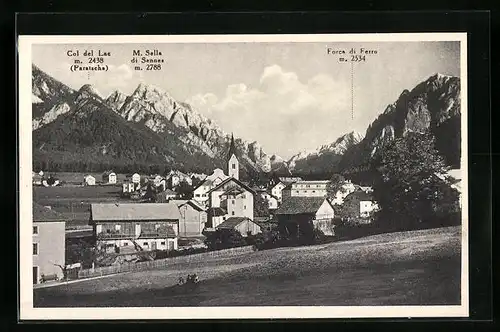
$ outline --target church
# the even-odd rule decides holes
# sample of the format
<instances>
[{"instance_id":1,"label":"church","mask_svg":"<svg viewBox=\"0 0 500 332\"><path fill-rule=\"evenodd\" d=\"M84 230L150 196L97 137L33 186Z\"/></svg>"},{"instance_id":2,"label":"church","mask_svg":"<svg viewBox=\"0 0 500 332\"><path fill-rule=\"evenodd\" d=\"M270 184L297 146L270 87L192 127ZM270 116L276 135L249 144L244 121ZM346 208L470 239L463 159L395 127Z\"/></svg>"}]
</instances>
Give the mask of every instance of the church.
<instances>
[{"instance_id":1,"label":"church","mask_svg":"<svg viewBox=\"0 0 500 332\"><path fill-rule=\"evenodd\" d=\"M232 136L230 146L226 160L227 170L227 175L220 169L215 169L213 173L204 180L193 192L193 198L199 202L204 204L208 209L208 213L207 228L215 229L220 224L232 217L243 217L254 220L254 198L255 192L248 186L239 180L240 167L234 140Z\"/></svg>"}]
</instances>

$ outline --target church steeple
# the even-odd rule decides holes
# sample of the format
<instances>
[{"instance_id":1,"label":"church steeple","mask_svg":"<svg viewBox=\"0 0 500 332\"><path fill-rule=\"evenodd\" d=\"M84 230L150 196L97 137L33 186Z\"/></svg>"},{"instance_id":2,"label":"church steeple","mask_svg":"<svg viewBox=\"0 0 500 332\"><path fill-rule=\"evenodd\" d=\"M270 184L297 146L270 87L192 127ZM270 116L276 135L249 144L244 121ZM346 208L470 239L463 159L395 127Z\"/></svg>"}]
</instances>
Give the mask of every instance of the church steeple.
<instances>
[{"instance_id":1,"label":"church steeple","mask_svg":"<svg viewBox=\"0 0 500 332\"><path fill-rule=\"evenodd\" d=\"M232 133L231 137L231 141L227 159L228 167L228 175L238 180L239 178L239 162L236 155L236 149L234 141L234 137Z\"/></svg>"},{"instance_id":2,"label":"church steeple","mask_svg":"<svg viewBox=\"0 0 500 332\"><path fill-rule=\"evenodd\" d=\"M234 136L235 135L231 134L231 140L229 149L227 157L227 161L228 160L232 157L233 154L236 155L236 149L234 140Z\"/></svg>"}]
</instances>

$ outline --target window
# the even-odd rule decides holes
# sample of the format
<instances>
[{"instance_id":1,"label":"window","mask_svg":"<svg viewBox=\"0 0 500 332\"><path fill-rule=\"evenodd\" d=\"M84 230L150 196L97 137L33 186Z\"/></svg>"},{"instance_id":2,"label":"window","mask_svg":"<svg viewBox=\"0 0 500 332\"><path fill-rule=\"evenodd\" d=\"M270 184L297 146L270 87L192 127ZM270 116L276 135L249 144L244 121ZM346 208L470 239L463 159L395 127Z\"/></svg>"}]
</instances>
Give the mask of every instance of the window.
<instances>
[{"instance_id":1,"label":"window","mask_svg":"<svg viewBox=\"0 0 500 332\"><path fill-rule=\"evenodd\" d=\"M166 243L167 242L164 241L160 242L160 245L165 245Z\"/></svg>"},{"instance_id":2,"label":"window","mask_svg":"<svg viewBox=\"0 0 500 332\"><path fill-rule=\"evenodd\" d=\"M225 215L223 218L224 222L226 219Z\"/></svg>"},{"instance_id":3,"label":"window","mask_svg":"<svg viewBox=\"0 0 500 332\"><path fill-rule=\"evenodd\" d=\"M232 165L232 169L236 169L236 164L233 163Z\"/></svg>"},{"instance_id":4,"label":"window","mask_svg":"<svg viewBox=\"0 0 500 332\"><path fill-rule=\"evenodd\" d=\"M98 234L102 232L102 225L97 225L96 228L96 233Z\"/></svg>"},{"instance_id":5,"label":"window","mask_svg":"<svg viewBox=\"0 0 500 332\"><path fill-rule=\"evenodd\" d=\"M246 209L246 205L244 205L243 209Z\"/></svg>"},{"instance_id":6,"label":"window","mask_svg":"<svg viewBox=\"0 0 500 332\"><path fill-rule=\"evenodd\" d=\"M160 227L160 225L159 224L155 224L155 230L157 231Z\"/></svg>"},{"instance_id":7,"label":"window","mask_svg":"<svg viewBox=\"0 0 500 332\"><path fill-rule=\"evenodd\" d=\"M200 197L200 194L195 194L195 197Z\"/></svg>"},{"instance_id":8,"label":"window","mask_svg":"<svg viewBox=\"0 0 500 332\"><path fill-rule=\"evenodd\" d=\"M148 246L148 242L143 242L144 247L145 246Z\"/></svg>"},{"instance_id":9,"label":"window","mask_svg":"<svg viewBox=\"0 0 500 332\"><path fill-rule=\"evenodd\" d=\"M232 202L233 206L235 204L235 200L233 198Z\"/></svg>"},{"instance_id":10,"label":"window","mask_svg":"<svg viewBox=\"0 0 500 332\"><path fill-rule=\"evenodd\" d=\"M296 193L298 194L299 192L297 189Z\"/></svg>"},{"instance_id":11,"label":"window","mask_svg":"<svg viewBox=\"0 0 500 332\"><path fill-rule=\"evenodd\" d=\"M118 231L122 230L121 229L121 225L120 224L116 224L115 226L115 230Z\"/></svg>"},{"instance_id":12,"label":"window","mask_svg":"<svg viewBox=\"0 0 500 332\"><path fill-rule=\"evenodd\" d=\"M34 235L38 235L38 226L33 226L33 233Z\"/></svg>"},{"instance_id":13,"label":"window","mask_svg":"<svg viewBox=\"0 0 500 332\"><path fill-rule=\"evenodd\" d=\"M232 215L235 215L235 213L236 212L232 211Z\"/></svg>"},{"instance_id":14,"label":"window","mask_svg":"<svg viewBox=\"0 0 500 332\"><path fill-rule=\"evenodd\" d=\"M128 246L128 242L124 242L123 244L124 246Z\"/></svg>"},{"instance_id":15,"label":"window","mask_svg":"<svg viewBox=\"0 0 500 332\"><path fill-rule=\"evenodd\" d=\"M37 243L33 243L33 255L38 255L39 251L39 244Z\"/></svg>"},{"instance_id":16,"label":"window","mask_svg":"<svg viewBox=\"0 0 500 332\"><path fill-rule=\"evenodd\" d=\"M314 190L311 192L315 193L317 191Z\"/></svg>"},{"instance_id":17,"label":"window","mask_svg":"<svg viewBox=\"0 0 500 332\"><path fill-rule=\"evenodd\" d=\"M240 196L244 199L247 197L245 196L247 195L243 194Z\"/></svg>"},{"instance_id":18,"label":"window","mask_svg":"<svg viewBox=\"0 0 500 332\"><path fill-rule=\"evenodd\" d=\"M307 188L311 187L309 186L311 185L306 185Z\"/></svg>"}]
</instances>

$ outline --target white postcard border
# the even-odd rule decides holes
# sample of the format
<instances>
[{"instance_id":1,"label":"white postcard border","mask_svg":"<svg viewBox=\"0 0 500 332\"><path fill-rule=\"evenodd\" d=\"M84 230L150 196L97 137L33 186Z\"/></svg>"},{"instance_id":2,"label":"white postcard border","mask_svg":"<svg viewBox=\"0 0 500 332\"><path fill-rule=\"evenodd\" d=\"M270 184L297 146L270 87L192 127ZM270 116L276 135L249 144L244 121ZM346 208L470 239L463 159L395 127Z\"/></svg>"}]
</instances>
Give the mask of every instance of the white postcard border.
<instances>
[{"instance_id":1,"label":"white postcard border","mask_svg":"<svg viewBox=\"0 0 500 332\"><path fill-rule=\"evenodd\" d=\"M216 319L309 318L395 318L438 317L469 317L468 210L467 95L467 33L391 33L389 34L360 34L234 35L127 35L75 36L61 35L57 36L23 35L18 38L18 49L19 71L18 77L19 115L19 226L19 303L20 307L19 318L23 320L99 320L103 319L122 320L149 319ZM263 307L186 307L96 308L33 308L32 261L30 252L32 232L32 187L31 174L32 164L31 67L31 48L32 44L146 43L227 43L250 42L382 42L385 41L399 42L422 41L460 41L461 101L461 147L462 193L461 197L462 209L462 240L461 305L451 306L313 306L279 307L275 306Z\"/></svg>"}]
</instances>

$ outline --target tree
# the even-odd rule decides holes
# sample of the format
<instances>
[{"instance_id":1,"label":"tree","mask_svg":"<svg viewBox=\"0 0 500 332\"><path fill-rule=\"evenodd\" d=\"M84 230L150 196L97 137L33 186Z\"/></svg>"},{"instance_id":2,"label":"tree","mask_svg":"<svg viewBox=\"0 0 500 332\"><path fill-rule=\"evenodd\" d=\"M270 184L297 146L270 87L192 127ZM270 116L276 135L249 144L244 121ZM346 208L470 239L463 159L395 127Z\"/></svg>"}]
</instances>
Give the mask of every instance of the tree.
<instances>
[{"instance_id":1,"label":"tree","mask_svg":"<svg viewBox=\"0 0 500 332\"><path fill-rule=\"evenodd\" d=\"M258 217L268 217L269 215L269 205L267 201L259 194L255 194L254 197L254 215Z\"/></svg>"},{"instance_id":2,"label":"tree","mask_svg":"<svg viewBox=\"0 0 500 332\"><path fill-rule=\"evenodd\" d=\"M449 181L436 175L445 174L447 170L443 158L435 148L433 137L427 134L409 133L406 137L398 138L394 140L376 154L371 166L376 170L377 174L374 185L374 196L381 209L376 221L386 227L400 229L410 229L422 227L436 216L436 207L441 205L446 201L453 201L458 199L458 192L451 187Z\"/></svg>"},{"instance_id":3,"label":"tree","mask_svg":"<svg viewBox=\"0 0 500 332\"><path fill-rule=\"evenodd\" d=\"M193 195L192 191L193 191L191 186L187 181L183 180L178 184L178 185L175 190L178 195L181 199L191 199Z\"/></svg>"},{"instance_id":4,"label":"tree","mask_svg":"<svg viewBox=\"0 0 500 332\"><path fill-rule=\"evenodd\" d=\"M241 246L246 243L244 239L240 233L233 229L228 230L217 230L214 232L209 233L204 241L205 245L211 250L216 250L235 247Z\"/></svg>"},{"instance_id":5,"label":"tree","mask_svg":"<svg viewBox=\"0 0 500 332\"><path fill-rule=\"evenodd\" d=\"M343 184L345 183L345 179L342 175L338 174L333 174L328 184L327 185L327 196L330 198L334 198L336 195L338 191L343 190Z\"/></svg>"},{"instance_id":6,"label":"tree","mask_svg":"<svg viewBox=\"0 0 500 332\"><path fill-rule=\"evenodd\" d=\"M150 180L147 184L145 194L143 198L148 202L152 202L152 203L156 202L156 198L157 192L156 187L155 189L153 185Z\"/></svg>"}]
</instances>

